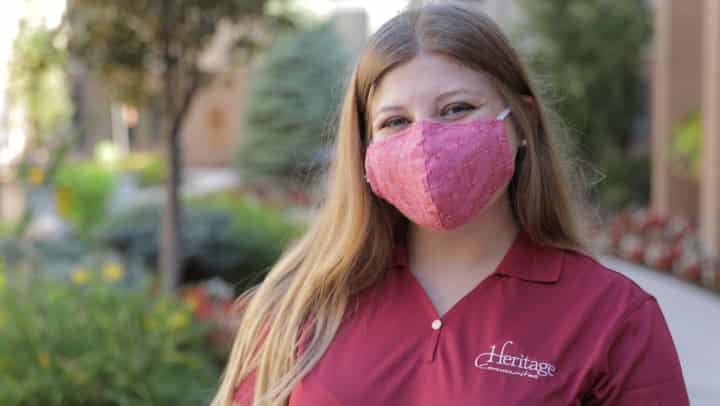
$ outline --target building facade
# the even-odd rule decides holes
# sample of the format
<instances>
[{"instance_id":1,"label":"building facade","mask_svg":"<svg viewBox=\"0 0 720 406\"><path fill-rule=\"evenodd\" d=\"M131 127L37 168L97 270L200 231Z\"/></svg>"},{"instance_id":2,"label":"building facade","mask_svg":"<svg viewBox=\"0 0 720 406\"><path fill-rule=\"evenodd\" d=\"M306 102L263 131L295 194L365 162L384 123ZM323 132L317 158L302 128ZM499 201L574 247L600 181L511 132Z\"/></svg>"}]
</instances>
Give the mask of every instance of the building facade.
<instances>
[{"instance_id":1,"label":"building facade","mask_svg":"<svg viewBox=\"0 0 720 406\"><path fill-rule=\"evenodd\" d=\"M652 206L655 211L664 214L682 213L691 215L699 225L701 238L705 249L712 255L720 254L720 145L720 2L713 0L656 0L655 25L652 111L653 121L652 156ZM700 111L703 119L702 164L697 190L687 187L687 182L677 178L672 169L672 130L681 120L693 111Z\"/></svg>"}]
</instances>

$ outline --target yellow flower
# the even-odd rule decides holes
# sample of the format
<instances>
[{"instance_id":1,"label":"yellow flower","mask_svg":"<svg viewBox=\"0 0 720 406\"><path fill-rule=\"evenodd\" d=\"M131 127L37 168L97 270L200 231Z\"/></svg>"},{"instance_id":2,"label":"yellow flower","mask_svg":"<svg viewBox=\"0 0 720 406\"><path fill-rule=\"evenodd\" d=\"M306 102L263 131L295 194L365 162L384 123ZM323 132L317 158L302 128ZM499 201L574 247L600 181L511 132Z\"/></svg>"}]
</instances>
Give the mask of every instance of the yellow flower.
<instances>
[{"instance_id":1,"label":"yellow flower","mask_svg":"<svg viewBox=\"0 0 720 406\"><path fill-rule=\"evenodd\" d=\"M38 185L42 184L42 183L44 179L44 172L42 168L38 167L32 167L29 172L28 177L29 181L33 184Z\"/></svg>"},{"instance_id":2,"label":"yellow flower","mask_svg":"<svg viewBox=\"0 0 720 406\"><path fill-rule=\"evenodd\" d=\"M168 326L172 329L178 329L184 327L189 323L189 319L186 313L180 312L174 312L168 320Z\"/></svg>"},{"instance_id":3,"label":"yellow flower","mask_svg":"<svg viewBox=\"0 0 720 406\"><path fill-rule=\"evenodd\" d=\"M61 187L56 190L55 194L55 198L57 209L61 216L68 217L72 209L73 203L73 194L71 190L65 187Z\"/></svg>"},{"instance_id":4,"label":"yellow flower","mask_svg":"<svg viewBox=\"0 0 720 406\"><path fill-rule=\"evenodd\" d=\"M90 273L82 268L77 268L72 274L72 282L76 284L81 285L87 284L90 278Z\"/></svg>"},{"instance_id":5,"label":"yellow flower","mask_svg":"<svg viewBox=\"0 0 720 406\"><path fill-rule=\"evenodd\" d=\"M38 354L38 363L39 363L41 367L47 369L50 365L50 356L48 352L44 351L43 351Z\"/></svg>"},{"instance_id":6,"label":"yellow flower","mask_svg":"<svg viewBox=\"0 0 720 406\"><path fill-rule=\"evenodd\" d=\"M125 272L121 264L114 262L109 262L103 265L102 272L104 279L108 281L113 282L117 281L123 278Z\"/></svg>"}]
</instances>

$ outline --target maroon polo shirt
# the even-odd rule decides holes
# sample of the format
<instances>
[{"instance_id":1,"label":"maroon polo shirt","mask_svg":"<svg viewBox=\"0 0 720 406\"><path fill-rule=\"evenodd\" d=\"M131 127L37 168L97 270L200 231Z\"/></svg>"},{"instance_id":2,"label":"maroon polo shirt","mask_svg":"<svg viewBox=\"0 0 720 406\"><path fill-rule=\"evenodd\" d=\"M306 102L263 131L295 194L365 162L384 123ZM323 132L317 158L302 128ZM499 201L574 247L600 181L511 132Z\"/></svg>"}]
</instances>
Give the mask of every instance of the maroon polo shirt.
<instances>
[{"instance_id":1,"label":"maroon polo shirt","mask_svg":"<svg viewBox=\"0 0 720 406\"><path fill-rule=\"evenodd\" d=\"M478 284L440 317L426 292L409 268L404 245L399 245L394 263L384 279L358 297L357 306L351 306L332 343L315 367L292 389L289 405L294 406L405 406L472 405L495 406L599 405L628 406L659 405L686 406L689 401L677 353L664 317L655 298L627 277L605 267L589 257L571 251L537 245L521 230L494 272ZM251 399L254 374L242 381L234 398L240 405Z\"/></svg>"}]
</instances>

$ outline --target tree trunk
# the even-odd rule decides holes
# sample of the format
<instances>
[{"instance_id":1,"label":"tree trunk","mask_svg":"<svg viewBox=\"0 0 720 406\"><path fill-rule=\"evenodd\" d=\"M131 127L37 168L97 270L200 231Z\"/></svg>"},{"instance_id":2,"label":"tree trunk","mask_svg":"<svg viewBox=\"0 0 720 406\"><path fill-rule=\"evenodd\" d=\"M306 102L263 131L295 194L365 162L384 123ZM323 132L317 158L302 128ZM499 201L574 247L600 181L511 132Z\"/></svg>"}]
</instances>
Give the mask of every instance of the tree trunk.
<instances>
[{"instance_id":1,"label":"tree trunk","mask_svg":"<svg viewBox=\"0 0 720 406\"><path fill-rule=\"evenodd\" d=\"M168 176L166 186L165 205L162 211L161 242L161 249L159 257L159 268L162 273L162 284L165 291L171 292L176 290L181 280L180 269L181 265L180 261L181 225L179 188L181 183L180 141L179 137L180 129L167 124L170 133L166 141L166 154L168 162ZM170 91L166 97L170 97L174 92Z\"/></svg>"},{"instance_id":2,"label":"tree trunk","mask_svg":"<svg viewBox=\"0 0 720 406\"><path fill-rule=\"evenodd\" d=\"M158 268L161 274L162 287L165 292L174 292L178 287L180 280L180 256L179 258L181 228L180 223L180 203L178 190L181 183L180 143L179 138L180 128L174 124L178 113L174 106L176 98L175 85L175 66L176 62L171 47L171 35L170 0L162 0L163 16L163 56L165 67L163 75L164 84L163 93L163 132L165 137L166 157L168 164L168 175L166 186L165 202L162 213L159 247Z\"/></svg>"}]
</instances>

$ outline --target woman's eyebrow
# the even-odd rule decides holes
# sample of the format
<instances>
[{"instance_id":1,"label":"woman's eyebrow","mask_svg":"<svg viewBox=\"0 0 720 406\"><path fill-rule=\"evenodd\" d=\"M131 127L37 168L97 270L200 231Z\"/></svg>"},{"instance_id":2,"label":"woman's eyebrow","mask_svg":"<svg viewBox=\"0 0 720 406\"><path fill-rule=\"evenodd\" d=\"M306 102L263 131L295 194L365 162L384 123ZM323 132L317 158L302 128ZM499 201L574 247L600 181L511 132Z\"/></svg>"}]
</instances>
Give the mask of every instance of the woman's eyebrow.
<instances>
[{"instance_id":1,"label":"woman's eyebrow","mask_svg":"<svg viewBox=\"0 0 720 406\"><path fill-rule=\"evenodd\" d=\"M458 95L481 96L484 94L480 91L464 88L461 89L456 89L445 92L441 94L436 97L436 101L440 101Z\"/></svg>"},{"instance_id":2,"label":"woman's eyebrow","mask_svg":"<svg viewBox=\"0 0 720 406\"><path fill-rule=\"evenodd\" d=\"M375 117L379 115L381 113L388 111L401 110L402 108L402 106L396 105L392 105L388 106L384 106L376 111L374 115Z\"/></svg>"}]
</instances>

